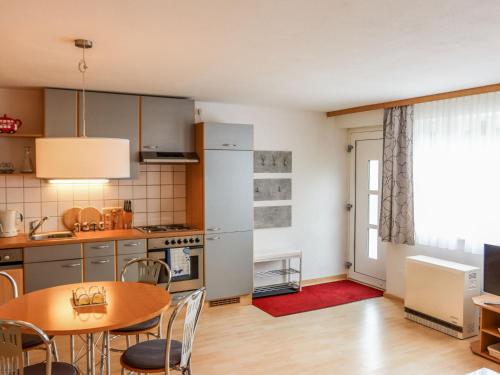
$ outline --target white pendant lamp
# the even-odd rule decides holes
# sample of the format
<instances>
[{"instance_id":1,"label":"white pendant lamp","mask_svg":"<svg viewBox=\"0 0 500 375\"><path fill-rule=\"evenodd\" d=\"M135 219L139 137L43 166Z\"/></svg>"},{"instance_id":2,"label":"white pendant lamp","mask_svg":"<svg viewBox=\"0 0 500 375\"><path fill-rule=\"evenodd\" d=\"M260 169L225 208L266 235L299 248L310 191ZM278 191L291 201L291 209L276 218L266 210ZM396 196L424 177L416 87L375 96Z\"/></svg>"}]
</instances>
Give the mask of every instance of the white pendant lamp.
<instances>
[{"instance_id":1,"label":"white pendant lamp","mask_svg":"<svg viewBox=\"0 0 500 375\"><path fill-rule=\"evenodd\" d=\"M85 50L92 47L92 41L77 38L74 45L83 49L83 56L79 63L79 70L82 74L82 136L78 137L54 138L42 138L36 139L36 177L44 179L48 179L52 182L69 183L98 183L105 182L109 179L130 178L130 147L128 139L87 137L85 131L85 73L87 69L85 58Z\"/></svg>"}]
</instances>

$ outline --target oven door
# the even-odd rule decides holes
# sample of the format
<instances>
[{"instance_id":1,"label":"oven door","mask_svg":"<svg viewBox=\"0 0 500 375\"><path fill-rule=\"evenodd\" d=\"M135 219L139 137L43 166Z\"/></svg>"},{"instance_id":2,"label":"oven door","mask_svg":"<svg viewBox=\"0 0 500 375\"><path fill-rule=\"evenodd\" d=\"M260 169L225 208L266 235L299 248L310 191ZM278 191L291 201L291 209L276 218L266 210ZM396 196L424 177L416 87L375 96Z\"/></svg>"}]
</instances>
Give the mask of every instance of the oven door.
<instances>
[{"instance_id":1,"label":"oven door","mask_svg":"<svg viewBox=\"0 0 500 375\"><path fill-rule=\"evenodd\" d=\"M169 265L171 272L171 279L170 292L175 292L199 289L203 286L204 279L203 264L204 266L203 252L203 248L199 247L193 248L189 246L184 248L175 248L157 249L148 252L148 257L165 261ZM164 284L166 281L166 275L163 269L159 276L159 284Z\"/></svg>"}]
</instances>

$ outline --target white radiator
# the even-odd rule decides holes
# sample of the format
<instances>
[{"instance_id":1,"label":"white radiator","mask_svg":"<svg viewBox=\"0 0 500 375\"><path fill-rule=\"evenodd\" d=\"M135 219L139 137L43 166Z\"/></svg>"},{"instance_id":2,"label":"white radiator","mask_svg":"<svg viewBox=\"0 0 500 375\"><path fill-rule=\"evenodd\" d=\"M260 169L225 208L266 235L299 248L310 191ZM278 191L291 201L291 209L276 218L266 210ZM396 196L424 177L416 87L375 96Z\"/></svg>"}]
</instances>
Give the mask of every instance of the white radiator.
<instances>
[{"instance_id":1,"label":"white radiator","mask_svg":"<svg viewBox=\"0 0 500 375\"><path fill-rule=\"evenodd\" d=\"M479 268L435 258L424 256L412 256L406 258L406 284L405 307L405 317L429 327L461 339L467 338L478 334L479 317L477 308L471 298L480 294Z\"/></svg>"}]
</instances>

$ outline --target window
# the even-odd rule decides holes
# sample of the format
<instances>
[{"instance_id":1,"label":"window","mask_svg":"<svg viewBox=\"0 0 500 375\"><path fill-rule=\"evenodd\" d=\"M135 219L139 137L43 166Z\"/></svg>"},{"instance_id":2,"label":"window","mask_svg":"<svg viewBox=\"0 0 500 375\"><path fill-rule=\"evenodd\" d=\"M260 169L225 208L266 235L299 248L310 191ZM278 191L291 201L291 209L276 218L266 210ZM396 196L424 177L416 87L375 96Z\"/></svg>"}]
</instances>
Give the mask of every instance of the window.
<instances>
[{"instance_id":1,"label":"window","mask_svg":"<svg viewBox=\"0 0 500 375\"><path fill-rule=\"evenodd\" d=\"M418 244L451 249L459 249L474 253L480 253L485 242L500 243L500 93L485 94L415 105L414 138L414 200L416 240Z\"/></svg>"},{"instance_id":2,"label":"window","mask_svg":"<svg viewBox=\"0 0 500 375\"><path fill-rule=\"evenodd\" d=\"M379 210L378 206L379 182L379 160L368 160L368 167L369 176L368 181L369 188L368 203L368 257L376 260L378 257L378 219Z\"/></svg>"}]
</instances>

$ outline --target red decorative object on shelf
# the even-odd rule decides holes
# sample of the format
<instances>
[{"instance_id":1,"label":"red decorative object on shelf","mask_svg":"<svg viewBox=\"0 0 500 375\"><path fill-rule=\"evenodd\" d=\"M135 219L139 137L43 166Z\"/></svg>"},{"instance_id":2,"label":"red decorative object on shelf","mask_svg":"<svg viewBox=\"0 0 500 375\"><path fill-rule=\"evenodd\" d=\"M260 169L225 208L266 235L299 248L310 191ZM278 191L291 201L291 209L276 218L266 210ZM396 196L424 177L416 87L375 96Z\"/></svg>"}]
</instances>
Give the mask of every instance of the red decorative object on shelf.
<instances>
[{"instance_id":1,"label":"red decorative object on shelf","mask_svg":"<svg viewBox=\"0 0 500 375\"><path fill-rule=\"evenodd\" d=\"M0 117L0 133L7 133L12 134L16 133L19 128L22 124L22 121L19 119L15 119L8 117L5 113L4 116Z\"/></svg>"}]
</instances>

